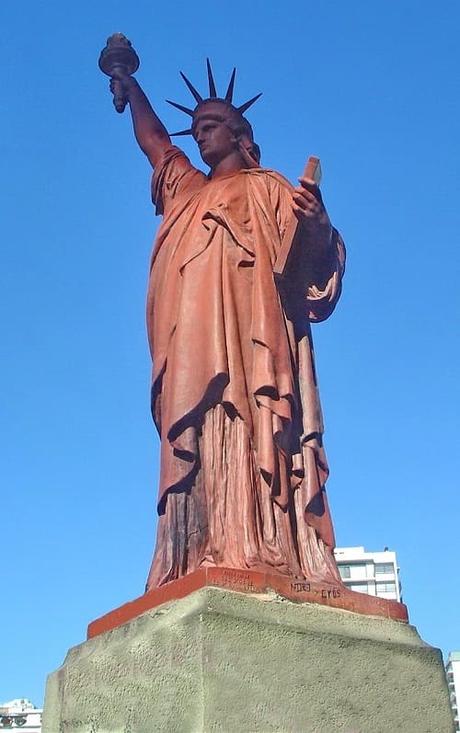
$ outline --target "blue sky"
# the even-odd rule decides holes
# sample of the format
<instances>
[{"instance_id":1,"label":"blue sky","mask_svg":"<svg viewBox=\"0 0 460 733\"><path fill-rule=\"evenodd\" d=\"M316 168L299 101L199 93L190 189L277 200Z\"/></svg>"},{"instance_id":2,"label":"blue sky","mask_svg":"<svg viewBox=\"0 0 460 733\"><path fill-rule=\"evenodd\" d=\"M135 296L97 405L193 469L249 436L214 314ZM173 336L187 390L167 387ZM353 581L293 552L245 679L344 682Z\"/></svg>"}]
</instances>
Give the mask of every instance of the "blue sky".
<instances>
[{"instance_id":1,"label":"blue sky","mask_svg":"<svg viewBox=\"0 0 460 733\"><path fill-rule=\"evenodd\" d=\"M138 0L129 11L126 2L2 2L0 7L2 53L0 306L3 315L0 354L3 395L0 417L0 483L2 490L2 572L0 701L24 695L41 704L46 674L60 665L68 648L84 640L87 622L142 593L154 543L158 443L149 412L149 360L144 321L144 302L149 254L157 224L149 198L149 165L133 142L128 115L117 115L96 60L109 34L122 30L132 41L142 61L138 77L168 129L181 129L184 117L165 103L165 97L188 105L190 97L178 74L181 68L200 89L205 86L205 57L211 56L219 89L224 90L233 64L238 67L235 101L265 92L249 114L265 163L295 181L310 153L322 157L324 200L348 247L348 266L342 300L332 318L314 329L331 477L328 485L338 544L394 549L398 552L405 602L422 638L446 652L460 647L459 609L459 328L459 31L460 9L457 2L340 0L290 5L265 0L161 4ZM199 163L190 140L185 150Z\"/></svg>"}]
</instances>

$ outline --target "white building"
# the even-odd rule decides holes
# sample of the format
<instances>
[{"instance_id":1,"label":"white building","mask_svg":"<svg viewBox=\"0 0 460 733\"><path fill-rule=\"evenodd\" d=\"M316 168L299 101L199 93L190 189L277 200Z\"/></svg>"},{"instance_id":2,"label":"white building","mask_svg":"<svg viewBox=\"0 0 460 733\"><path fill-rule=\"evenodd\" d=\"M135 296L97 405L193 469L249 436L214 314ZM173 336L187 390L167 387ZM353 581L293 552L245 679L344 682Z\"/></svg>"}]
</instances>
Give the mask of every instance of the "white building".
<instances>
[{"instance_id":1,"label":"white building","mask_svg":"<svg viewBox=\"0 0 460 733\"><path fill-rule=\"evenodd\" d=\"M42 709L37 709L28 699L14 699L14 700L0 704L0 731L20 729L25 732L30 733L40 733L41 729Z\"/></svg>"},{"instance_id":2,"label":"white building","mask_svg":"<svg viewBox=\"0 0 460 733\"><path fill-rule=\"evenodd\" d=\"M455 726L455 731L460 731L459 713L458 709L457 698L460 697L460 652L451 652L448 657L446 668L446 672L451 704L454 716Z\"/></svg>"},{"instance_id":3,"label":"white building","mask_svg":"<svg viewBox=\"0 0 460 733\"><path fill-rule=\"evenodd\" d=\"M399 569L396 558L396 553L385 548L382 552L366 552L363 546L358 547L348 547L336 548L334 552L335 557L343 583L351 590L391 600L402 601L402 591L399 576Z\"/></svg>"}]
</instances>

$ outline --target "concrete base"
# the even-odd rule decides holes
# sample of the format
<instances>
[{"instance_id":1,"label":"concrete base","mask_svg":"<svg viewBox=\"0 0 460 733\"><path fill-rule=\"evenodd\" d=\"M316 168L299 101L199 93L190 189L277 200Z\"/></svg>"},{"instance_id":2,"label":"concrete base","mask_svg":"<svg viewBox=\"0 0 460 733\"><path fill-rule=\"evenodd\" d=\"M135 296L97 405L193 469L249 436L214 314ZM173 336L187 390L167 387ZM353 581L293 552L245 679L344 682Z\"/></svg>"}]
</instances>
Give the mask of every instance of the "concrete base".
<instances>
[{"instance_id":1,"label":"concrete base","mask_svg":"<svg viewBox=\"0 0 460 733\"><path fill-rule=\"evenodd\" d=\"M452 733L454 729L440 651L426 645L411 626L383 618L375 618L313 604L296 604L271 594L254 596L216 588L202 588L186 598L167 603L70 650L62 667L48 678L42 733L200 733L204 732L243 733L396 733Z\"/></svg>"}]
</instances>

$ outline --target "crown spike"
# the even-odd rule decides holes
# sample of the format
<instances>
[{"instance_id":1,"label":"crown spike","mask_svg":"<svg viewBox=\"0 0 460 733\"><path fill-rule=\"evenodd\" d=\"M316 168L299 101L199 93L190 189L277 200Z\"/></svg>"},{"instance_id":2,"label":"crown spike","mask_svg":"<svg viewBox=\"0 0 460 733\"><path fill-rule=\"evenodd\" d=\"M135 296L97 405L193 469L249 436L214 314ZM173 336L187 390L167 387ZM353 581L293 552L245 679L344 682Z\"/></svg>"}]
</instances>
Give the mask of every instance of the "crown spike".
<instances>
[{"instance_id":1,"label":"crown spike","mask_svg":"<svg viewBox=\"0 0 460 733\"><path fill-rule=\"evenodd\" d=\"M233 99L233 95L235 79L236 71L236 66L233 70L229 83L225 97L225 101L229 102L231 104Z\"/></svg>"},{"instance_id":2,"label":"crown spike","mask_svg":"<svg viewBox=\"0 0 460 733\"><path fill-rule=\"evenodd\" d=\"M174 101L166 100L166 102L176 108L192 117L194 113L193 110L175 102Z\"/></svg>"},{"instance_id":3,"label":"crown spike","mask_svg":"<svg viewBox=\"0 0 460 733\"><path fill-rule=\"evenodd\" d=\"M203 101L203 98L183 73L181 70L180 74L188 88L192 94L198 104Z\"/></svg>"},{"instance_id":4,"label":"crown spike","mask_svg":"<svg viewBox=\"0 0 460 733\"><path fill-rule=\"evenodd\" d=\"M173 133L170 133L170 137L181 136L191 135L193 134L191 128L184 130Z\"/></svg>"},{"instance_id":5,"label":"crown spike","mask_svg":"<svg viewBox=\"0 0 460 733\"><path fill-rule=\"evenodd\" d=\"M244 104L237 108L237 111L241 114L242 114L248 109L259 99L262 94L263 93L259 93L259 94L255 96L251 99L244 103Z\"/></svg>"},{"instance_id":6,"label":"crown spike","mask_svg":"<svg viewBox=\"0 0 460 733\"><path fill-rule=\"evenodd\" d=\"M209 94L210 98L215 98L217 97L217 93L211 66L209 59L209 58L206 59L209 88Z\"/></svg>"}]
</instances>

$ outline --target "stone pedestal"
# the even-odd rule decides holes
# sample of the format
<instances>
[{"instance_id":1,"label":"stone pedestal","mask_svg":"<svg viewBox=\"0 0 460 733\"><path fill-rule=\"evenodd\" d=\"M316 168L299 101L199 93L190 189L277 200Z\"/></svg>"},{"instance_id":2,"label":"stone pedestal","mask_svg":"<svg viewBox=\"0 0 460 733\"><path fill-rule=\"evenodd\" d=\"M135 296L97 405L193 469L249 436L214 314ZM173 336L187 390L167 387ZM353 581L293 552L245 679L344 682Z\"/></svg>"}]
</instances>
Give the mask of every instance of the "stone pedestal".
<instances>
[{"instance_id":1,"label":"stone pedestal","mask_svg":"<svg viewBox=\"0 0 460 733\"><path fill-rule=\"evenodd\" d=\"M216 731L228 733L258 732L309 733L450 733L454 731L440 652L424 644L413 627L391 619L370 617L311 603L296 604L273 593L255 595L207 587L148 611L124 624L99 635L70 650L62 667L48 678L42 733L196 733Z\"/></svg>"}]
</instances>

